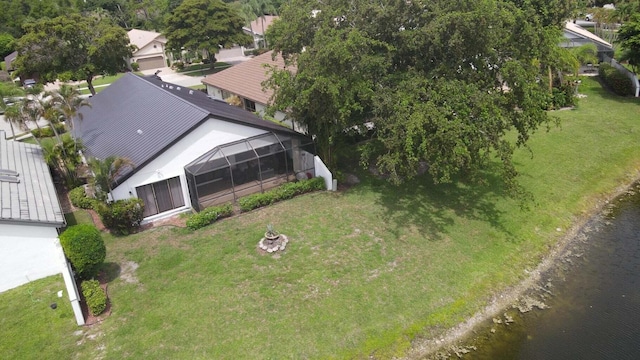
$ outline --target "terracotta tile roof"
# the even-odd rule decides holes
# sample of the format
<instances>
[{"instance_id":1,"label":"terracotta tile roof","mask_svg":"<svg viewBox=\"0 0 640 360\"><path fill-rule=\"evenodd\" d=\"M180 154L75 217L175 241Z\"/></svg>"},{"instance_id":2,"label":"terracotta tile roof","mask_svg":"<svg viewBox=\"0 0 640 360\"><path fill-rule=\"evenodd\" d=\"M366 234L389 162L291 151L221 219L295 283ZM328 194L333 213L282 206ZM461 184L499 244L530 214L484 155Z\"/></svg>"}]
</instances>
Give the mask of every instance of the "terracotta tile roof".
<instances>
[{"instance_id":1,"label":"terracotta tile roof","mask_svg":"<svg viewBox=\"0 0 640 360\"><path fill-rule=\"evenodd\" d=\"M258 17L256 20L252 21L248 27L245 27L245 29L250 30L255 34L259 35L263 35L263 27L262 18ZM266 31L273 22L275 20L279 18L278 16L269 15L265 15L264 18L264 31Z\"/></svg>"},{"instance_id":2,"label":"terracotta tile roof","mask_svg":"<svg viewBox=\"0 0 640 360\"><path fill-rule=\"evenodd\" d=\"M284 68L284 61L280 55L274 60L272 56L273 51L269 51L252 59L236 65L217 73L206 76L202 81L206 85L210 85L221 89L261 104L267 104L273 92L270 90L263 91L262 84L267 78L267 73L268 69L264 66L265 64L278 66L280 68ZM295 68L289 67L294 72Z\"/></svg>"}]
</instances>

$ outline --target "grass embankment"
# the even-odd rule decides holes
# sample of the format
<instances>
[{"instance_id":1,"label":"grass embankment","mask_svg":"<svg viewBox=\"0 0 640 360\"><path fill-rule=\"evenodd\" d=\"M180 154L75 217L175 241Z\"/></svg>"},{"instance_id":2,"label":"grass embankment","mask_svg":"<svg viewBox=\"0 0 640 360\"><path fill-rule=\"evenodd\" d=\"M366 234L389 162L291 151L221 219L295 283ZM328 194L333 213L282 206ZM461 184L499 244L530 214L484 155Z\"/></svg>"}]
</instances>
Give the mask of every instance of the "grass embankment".
<instances>
[{"instance_id":1,"label":"grass embankment","mask_svg":"<svg viewBox=\"0 0 640 360\"><path fill-rule=\"evenodd\" d=\"M584 79L580 90L589 97L581 100L578 110L555 112L562 120L562 127L536 133L530 141L533 156L525 149L515 154L523 185L536 197L529 210L523 210L517 201L503 197L496 177L485 186L454 184L433 187L424 177L399 188L361 174L362 183L343 193L315 193L228 219L192 233L182 229L158 228L127 237L106 237L110 278L109 293L113 306L112 316L87 331L96 336L78 346L72 343L73 317L51 319L28 318L37 324L23 331L18 311L2 311L1 337L18 339L8 343L0 341L0 353L10 353L20 357L57 358L56 348L49 350L47 344L54 342L78 359L108 358L241 359L290 358L387 358L404 353L414 336L430 336L461 321L484 306L493 293L524 278L525 269L532 269L577 218L592 210L597 202L619 185L629 182L640 168L640 103L605 94L593 79ZM278 257L259 254L255 249L269 222L291 239L286 251ZM23 287L0 295L0 306L8 306ZM35 305L24 303L10 306L29 312ZM42 340L28 342L31 336Z\"/></svg>"}]
</instances>

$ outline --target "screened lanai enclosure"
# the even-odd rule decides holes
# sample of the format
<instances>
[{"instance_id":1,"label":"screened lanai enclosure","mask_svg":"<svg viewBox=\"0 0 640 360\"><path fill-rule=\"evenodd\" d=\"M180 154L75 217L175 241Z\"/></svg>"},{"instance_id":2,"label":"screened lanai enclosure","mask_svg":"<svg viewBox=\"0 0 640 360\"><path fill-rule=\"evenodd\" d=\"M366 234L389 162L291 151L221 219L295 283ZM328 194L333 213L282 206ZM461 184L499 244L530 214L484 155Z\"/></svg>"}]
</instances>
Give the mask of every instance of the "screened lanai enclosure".
<instances>
[{"instance_id":1,"label":"screened lanai enclosure","mask_svg":"<svg viewBox=\"0 0 640 360\"><path fill-rule=\"evenodd\" d=\"M299 137L270 133L261 135L215 147L186 166L185 173L193 208L198 211L210 206L227 202L235 201L239 198L253 193L265 191L288 181L309 178L315 176L313 157L313 144L311 139L304 137Z\"/></svg>"}]
</instances>

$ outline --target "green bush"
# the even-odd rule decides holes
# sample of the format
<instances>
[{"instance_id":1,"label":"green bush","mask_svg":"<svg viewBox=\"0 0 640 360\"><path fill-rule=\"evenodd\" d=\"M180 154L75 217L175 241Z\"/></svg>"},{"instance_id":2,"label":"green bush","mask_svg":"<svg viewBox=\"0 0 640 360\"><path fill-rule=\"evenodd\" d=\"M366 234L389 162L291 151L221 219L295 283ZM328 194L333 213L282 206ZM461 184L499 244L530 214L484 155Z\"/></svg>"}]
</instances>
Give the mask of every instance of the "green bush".
<instances>
[{"instance_id":1,"label":"green bush","mask_svg":"<svg viewBox=\"0 0 640 360\"><path fill-rule=\"evenodd\" d=\"M229 216L233 214L233 209L231 204L225 204L219 206L211 207L207 208L200 212L191 216L186 222L186 225L189 229L194 230L201 228L210 224L216 221L221 218Z\"/></svg>"},{"instance_id":2,"label":"green bush","mask_svg":"<svg viewBox=\"0 0 640 360\"><path fill-rule=\"evenodd\" d=\"M100 286L99 282L96 280L89 280L81 282L81 289L86 302L87 306L89 310L92 315L96 316L100 314L106 309L107 301L107 297L105 292Z\"/></svg>"},{"instance_id":3,"label":"green bush","mask_svg":"<svg viewBox=\"0 0 640 360\"><path fill-rule=\"evenodd\" d=\"M633 85L630 79L624 75L624 74L614 67L607 63L602 63L599 67L599 76L603 81L614 93L618 95L623 96L633 95Z\"/></svg>"},{"instance_id":4,"label":"green bush","mask_svg":"<svg viewBox=\"0 0 640 360\"><path fill-rule=\"evenodd\" d=\"M138 62L132 62L131 65L132 70L135 72L139 71L139 69L140 67Z\"/></svg>"},{"instance_id":5,"label":"green bush","mask_svg":"<svg viewBox=\"0 0 640 360\"><path fill-rule=\"evenodd\" d=\"M60 242L66 256L70 261L78 276L82 279L89 279L94 277L98 272L103 263L106 256L106 248L104 242L98 229L91 225L84 224L68 227L60 236Z\"/></svg>"},{"instance_id":6,"label":"green bush","mask_svg":"<svg viewBox=\"0 0 640 360\"><path fill-rule=\"evenodd\" d=\"M254 209L272 204L276 202L291 198L295 196L313 191L325 189L325 183L323 177L317 177L307 180L303 180L296 182L292 182L286 183L275 189L262 193L253 194L239 199L239 206L243 212L249 211Z\"/></svg>"},{"instance_id":7,"label":"green bush","mask_svg":"<svg viewBox=\"0 0 640 360\"><path fill-rule=\"evenodd\" d=\"M86 196L85 186L80 186L73 189L69 192L69 198L72 204L76 207L84 209L93 209L96 200Z\"/></svg>"},{"instance_id":8,"label":"green bush","mask_svg":"<svg viewBox=\"0 0 640 360\"><path fill-rule=\"evenodd\" d=\"M52 137L56 135L51 127L44 127L42 128L38 128L34 129L31 131L32 135L38 138L41 138ZM63 124L57 124L55 125L54 126L59 135L67 131L66 130Z\"/></svg>"},{"instance_id":9,"label":"green bush","mask_svg":"<svg viewBox=\"0 0 640 360\"><path fill-rule=\"evenodd\" d=\"M108 204L100 203L94 208L99 214L104 225L115 234L126 235L139 227L143 218L144 204L142 200L137 198L132 198L124 200L119 200Z\"/></svg>"}]
</instances>

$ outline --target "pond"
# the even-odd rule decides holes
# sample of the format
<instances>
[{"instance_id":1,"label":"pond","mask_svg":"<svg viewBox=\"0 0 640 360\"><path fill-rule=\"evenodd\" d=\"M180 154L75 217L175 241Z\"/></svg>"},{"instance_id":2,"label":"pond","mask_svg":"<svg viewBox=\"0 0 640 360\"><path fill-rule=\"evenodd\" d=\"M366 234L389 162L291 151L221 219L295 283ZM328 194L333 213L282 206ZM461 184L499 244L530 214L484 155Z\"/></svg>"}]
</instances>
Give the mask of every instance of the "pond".
<instances>
[{"instance_id":1,"label":"pond","mask_svg":"<svg viewBox=\"0 0 640 360\"><path fill-rule=\"evenodd\" d=\"M640 185L636 184L626 193L610 204L601 215L594 218L583 233L585 237L571 248L571 255L565 258L542 279L547 283L538 290L548 308L522 313L514 309L507 310L507 315L488 322L474 336L467 346L478 348L461 357L467 359L640 359ZM511 317L515 320L507 325L503 319Z\"/></svg>"}]
</instances>

